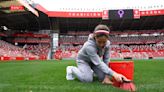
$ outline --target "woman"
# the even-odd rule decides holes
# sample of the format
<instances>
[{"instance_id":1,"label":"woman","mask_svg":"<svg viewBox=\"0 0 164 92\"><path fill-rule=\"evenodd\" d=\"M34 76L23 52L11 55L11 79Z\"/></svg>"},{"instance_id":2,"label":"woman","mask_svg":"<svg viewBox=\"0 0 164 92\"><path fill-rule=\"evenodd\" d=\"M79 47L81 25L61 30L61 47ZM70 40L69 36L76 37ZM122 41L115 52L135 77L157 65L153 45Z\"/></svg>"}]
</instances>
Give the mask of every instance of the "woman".
<instances>
[{"instance_id":1,"label":"woman","mask_svg":"<svg viewBox=\"0 0 164 92\"><path fill-rule=\"evenodd\" d=\"M94 33L89 36L88 41L85 42L83 46L78 53L76 60L77 64L77 67L73 66L68 66L66 70L67 73L66 78L68 80L74 80L75 76L76 77L82 82L92 82L93 80L93 72L97 75L98 79L104 84L112 84L112 83L109 77L114 77L116 81L120 82L124 81L122 79L128 80L124 77L124 76L115 72L110 68L108 66L109 59L109 55L110 41L108 40L109 38L109 28L105 25L99 24L101 25L96 26L94 30Z\"/></svg>"}]
</instances>

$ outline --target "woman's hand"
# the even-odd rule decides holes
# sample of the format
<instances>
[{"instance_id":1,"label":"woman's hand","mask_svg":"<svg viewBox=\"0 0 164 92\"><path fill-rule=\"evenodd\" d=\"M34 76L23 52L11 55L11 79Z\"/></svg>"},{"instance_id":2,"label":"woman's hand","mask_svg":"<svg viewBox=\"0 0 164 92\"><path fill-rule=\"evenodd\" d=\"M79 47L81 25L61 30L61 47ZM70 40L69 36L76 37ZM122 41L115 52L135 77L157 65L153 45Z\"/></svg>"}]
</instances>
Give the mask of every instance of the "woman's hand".
<instances>
[{"instance_id":1,"label":"woman's hand","mask_svg":"<svg viewBox=\"0 0 164 92\"><path fill-rule=\"evenodd\" d=\"M114 72L113 76L116 81L119 82L130 82L132 80L127 79L124 75Z\"/></svg>"},{"instance_id":2,"label":"woman's hand","mask_svg":"<svg viewBox=\"0 0 164 92\"><path fill-rule=\"evenodd\" d=\"M105 75L105 77L103 81L102 80L102 84L105 84L112 85L113 83L110 79L109 75Z\"/></svg>"}]
</instances>

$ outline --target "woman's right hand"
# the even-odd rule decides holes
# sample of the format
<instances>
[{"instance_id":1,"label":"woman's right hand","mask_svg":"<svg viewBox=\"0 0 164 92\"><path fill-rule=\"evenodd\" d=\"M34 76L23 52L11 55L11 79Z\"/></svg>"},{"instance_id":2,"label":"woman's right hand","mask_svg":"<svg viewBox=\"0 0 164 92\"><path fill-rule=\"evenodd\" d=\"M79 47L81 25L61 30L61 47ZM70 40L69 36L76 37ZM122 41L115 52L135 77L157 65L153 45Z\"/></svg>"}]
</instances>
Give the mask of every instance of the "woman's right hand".
<instances>
[{"instance_id":1,"label":"woman's right hand","mask_svg":"<svg viewBox=\"0 0 164 92\"><path fill-rule=\"evenodd\" d=\"M127 79L124 75L114 72L113 75L114 79L118 82L129 81L131 80Z\"/></svg>"},{"instance_id":2,"label":"woman's right hand","mask_svg":"<svg viewBox=\"0 0 164 92\"><path fill-rule=\"evenodd\" d=\"M122 82L122 75L115 72L113 74L114 79L118 82Z\"/></svg>"}]
</instances>

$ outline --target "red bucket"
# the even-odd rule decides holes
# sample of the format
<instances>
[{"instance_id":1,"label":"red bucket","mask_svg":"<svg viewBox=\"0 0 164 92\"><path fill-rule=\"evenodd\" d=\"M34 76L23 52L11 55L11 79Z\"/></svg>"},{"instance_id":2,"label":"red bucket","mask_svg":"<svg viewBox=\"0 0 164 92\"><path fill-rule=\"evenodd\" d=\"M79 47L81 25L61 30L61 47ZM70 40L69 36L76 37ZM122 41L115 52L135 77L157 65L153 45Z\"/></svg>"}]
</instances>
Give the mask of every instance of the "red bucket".
<instances>
[{"instance_id":1,"label":"red bucket","mask_svg":"<svg viewBox=\"0 0 164 92\"><path fill-rule=\"evenodd\" d=\"M116 72L121 74L125 76L127 78L131 80L133 80L134 70L134 62L132 61L120 61L122 62L118 61L120 62L111 62L109 63L109 67Z\"/></svg>"}]
</instances>

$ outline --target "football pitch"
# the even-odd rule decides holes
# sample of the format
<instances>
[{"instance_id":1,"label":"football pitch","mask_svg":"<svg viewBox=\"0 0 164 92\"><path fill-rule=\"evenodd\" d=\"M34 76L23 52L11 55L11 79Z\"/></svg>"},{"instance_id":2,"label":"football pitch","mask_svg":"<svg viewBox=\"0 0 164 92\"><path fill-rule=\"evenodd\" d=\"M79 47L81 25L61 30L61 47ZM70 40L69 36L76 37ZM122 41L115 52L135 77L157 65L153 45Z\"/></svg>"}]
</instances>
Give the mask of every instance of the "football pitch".
<instances>
[{"instance_id":1,"label":"football pitch","mask_svg":"<svg viewBox=\"0 0 164 92\"><path fill-rule=\"evenodd\" d=\"M110 85L105 85L101 84L98 80L94 80L94 82L92 83L82 83L77 80L78 79L71 81L67 81L65 77L66 73L66 67L69 65L75 65L75 61L71 60L67 60L57 61L53 60L51 61L18 61L0 62L0 92L127 92L116 88ZM137 92L163 92L164 90L164 60L134 60L135 69L134 76L134 81L136 85L137 89Z\"/></svg>"}]
</instances>

